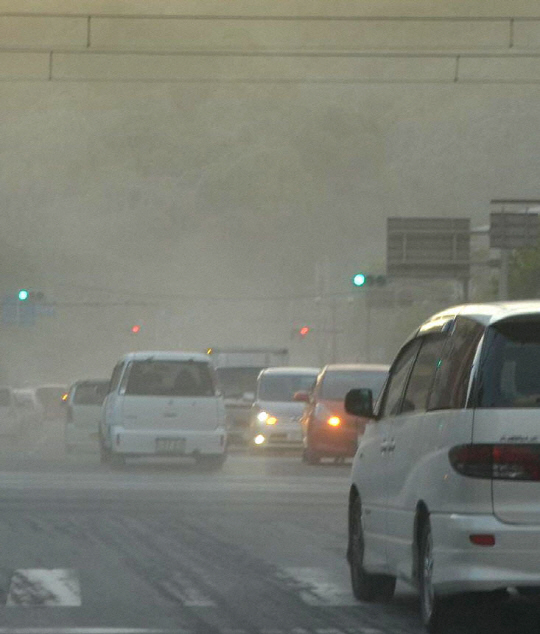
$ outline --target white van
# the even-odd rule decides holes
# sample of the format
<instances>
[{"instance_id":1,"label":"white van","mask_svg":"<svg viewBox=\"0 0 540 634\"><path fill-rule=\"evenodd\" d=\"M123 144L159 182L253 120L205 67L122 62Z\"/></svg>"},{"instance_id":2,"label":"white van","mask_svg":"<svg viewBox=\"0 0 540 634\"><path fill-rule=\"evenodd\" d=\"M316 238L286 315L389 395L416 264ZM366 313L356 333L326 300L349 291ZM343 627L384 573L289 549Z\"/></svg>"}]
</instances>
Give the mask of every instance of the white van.
<instances>
[{"instance_id":1,"label":"white van","mask_svg":"<svg viewBox=\"0 0 540 634\"><path fill-rule=\"evenodd\" d=\"M220 468L226 459L226 419L223 398L217 390L213 371L208 356L203 354L159 351L131 353L122 358L114 369L103 407L99 435L102 462L122 462L128 456L189 456L195 458L197 462L210 468Z\"/></svg>"},{"instance_id":2,"label":"white van","mask_svg":"<svg viewBox=\"0 0 540 634\"><path fill-rule=\"evenodd\" d=\"M5 386L0 386L0 434L5 435L16 435L20 433L21 429L21 422L16 407L16 405L12 388Z\"/></svg>"},{"instance_id":3,"label":"white van","mask_svg":"<svg viewBox=\"0 0 540 634\"><path fill-rule=\"evenodd\" d=\"M348 553L353 591L360 600L389 599L393 594L397 577L418 586L424 623L430 633L444 630L449 596L473 592L516 590L527 595L540 592L540 301L457 306L433 316L414 333L395 359L377 405L373 408L369 389L350 390L345 400L348 413L370 418L354 460L349 500L349 536Z\"/></svg>"},{"instance_id":4,"label":"white van","mask_svg":"<svg viewBox=\"0 0 540 634\"><path fill-rule=\"evenodd\" d=\"M97 380L81 380L70 386L66 403L65 448L66 453L70 453L77 449L94 451L98 451L98 431L103 401L108 392L109 380Z\"/></svg>"}]
</instances>

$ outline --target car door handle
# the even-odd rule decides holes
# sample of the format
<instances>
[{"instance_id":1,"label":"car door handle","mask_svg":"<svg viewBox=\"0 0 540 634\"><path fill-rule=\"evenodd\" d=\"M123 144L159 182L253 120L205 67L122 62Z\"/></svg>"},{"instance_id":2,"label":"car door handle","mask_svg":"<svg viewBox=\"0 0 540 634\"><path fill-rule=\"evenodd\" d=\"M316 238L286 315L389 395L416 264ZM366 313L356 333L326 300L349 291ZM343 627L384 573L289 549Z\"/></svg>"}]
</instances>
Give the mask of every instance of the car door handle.
<instances>
[{"instance_id":1,"label":"car door handle","mask_svg":"<svg viewBox=\"0 0 540 634\"><path fill-rule=\"evenodd\" d=\"M381 444L380 449L381 453L386 453L388 450L388 443L387 441L383 441Z\"/></svg>"},{"instance_id":2,"label":"car door handle","mask_svg":"<svg viewBox=\"0 0 540 634\"><path fill-rule=\"evenodd\" d=\"M390 452L394 452L396 446L395 441L393 438L388 445L387 451Z\"/></svg>"},{"instance_id":3,"label":"car door handle","mask_svg":"<svg viewBox=\"0 0 540 634\"><path fill-rule=\"evenodd\" d=\"M178 417L178 413L176 412L164 412L163 415L163 417L170 418L176 418Z\"/></svg>"}]
</instances>

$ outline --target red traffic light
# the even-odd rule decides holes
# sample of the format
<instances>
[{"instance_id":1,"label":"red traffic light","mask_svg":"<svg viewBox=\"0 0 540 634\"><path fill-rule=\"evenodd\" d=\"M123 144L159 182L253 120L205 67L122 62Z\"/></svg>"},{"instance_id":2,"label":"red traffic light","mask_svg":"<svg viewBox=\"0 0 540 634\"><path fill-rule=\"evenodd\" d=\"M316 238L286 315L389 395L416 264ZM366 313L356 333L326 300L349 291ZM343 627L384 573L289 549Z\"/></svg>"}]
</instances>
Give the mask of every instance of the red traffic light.
<instances>
[{"instance_id":1,"label":"red traffic light","mask_svg":"<svg viewBox=\"0 0 540 634\"><path fill-rule=\"evenodd\" d=\"M300 328L299 331L300 336L305 337L310 331L310 327L308 326L304 326Z\"/></svg>"},{"instance_id":2,"label":"red traffic light","mask_svg":"<svg viewBox=\"0 0 540 634\"><path fill-rule=\"evenodd\" d=\"M133 334L137 334L140 332L141 328L141 326L139 325L134 325L131 327L131 331Z\"/></svg>"}]
</instances>

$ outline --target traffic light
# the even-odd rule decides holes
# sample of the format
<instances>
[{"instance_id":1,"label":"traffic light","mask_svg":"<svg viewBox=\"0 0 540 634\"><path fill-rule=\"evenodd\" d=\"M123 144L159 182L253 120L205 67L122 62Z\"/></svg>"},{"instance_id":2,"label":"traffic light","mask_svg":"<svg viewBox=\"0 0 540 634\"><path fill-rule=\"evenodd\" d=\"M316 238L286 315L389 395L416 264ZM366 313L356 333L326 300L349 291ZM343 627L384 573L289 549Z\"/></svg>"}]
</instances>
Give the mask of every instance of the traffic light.
<instances>
[{"instance_id":1,"label":"traffic light","mask_svg":"<svg viewBox=\"0 0 540 634\"><path fill-rule=\"evenodd\" d=\"M385 286L387 282L387 279L385 275L376 275L359 272L354 274L352 278L352 282L355 287L375 287L373 286L381 287Z\"/></svg>"},{"instance_id":2,"label":"traffic light","mask_svg":"<svg viewBox=\"0 0 540 634\"><path fill-rule=\"evenodd\" d=\"M310 331L310 327L308 326L301 326L298 332L300 336L301 337L303 338L308 335Z\"/></svg>"},{"instance_id":3,"label":"traffic light","mask_svg":"<svg viewBox=\"0 0 540 634\"><path fill-rule=\"evenodd\" d=\"M45 298L44 292L38 291L30 291L26 289L20 289L17 294L18 300L22 302L25 301L38 302L42 302Z\"/></svg>"},{"instance_id":4,"label":"traffic light","mask_svg":"<svg viewBox=\"0 0 540 634\"><path fill-rule=\"evenodd\" d=\"M141 326L137 324L131 327L131 332L132 334L136 334L140 333L141 329Z\"/></svg>"}]
</instances>

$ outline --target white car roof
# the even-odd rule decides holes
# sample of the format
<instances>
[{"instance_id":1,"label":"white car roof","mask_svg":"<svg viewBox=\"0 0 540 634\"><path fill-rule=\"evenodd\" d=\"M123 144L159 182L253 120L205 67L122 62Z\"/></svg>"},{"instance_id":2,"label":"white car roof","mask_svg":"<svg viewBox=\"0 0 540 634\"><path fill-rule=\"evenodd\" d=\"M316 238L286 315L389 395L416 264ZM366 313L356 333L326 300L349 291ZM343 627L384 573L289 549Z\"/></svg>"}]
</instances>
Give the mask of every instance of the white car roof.
<instances>
[{"instance_id":1,"label":"white car roof","mask_svg":"<svg viewBox=\"0 0 540 634\"><path fill-rule=\"evenodd\" d=\"M210 364L210 360L207 354L196 352L164 351L140 351L126 354L121 360L124 361L145 360L154 359L152 360L175 361L190 361L188 360L203 362Z\"/></svg>"},{"instance_id":2,"label":"white car roof","mask_svg":"<svg viewBox=\"0 0 540 634\"><path fill-rule=\"evenodd\" d=\"M267 368L261 371L261 375L300 375L302 374L309 375L313 374L315 376L320 372L320 368L308 367L296 367L285 366L281 367L273 367Z\"/></svg>"},{"instance_id":3,"label":"white car roof","mask_svg":"<svg viewBox=\"0 0 540 634\"><path fill-rule=\"evenodd\" d=\"M537 315L540 319L540 300L523 300L519 301L513 301L497 302L481 304L465 304L451 307L433 315L420 327L420 331L426 329L438 322L443 322L458 316L465 316L487 326L508 318L520 316Z\"/></svg>"},{"instance_id":4,"label":"white car roof","mask_svg":"<svg viewBox=\"0 0 540 634\"><path fill-rule=\"evenodd\" d=\"M342 372L388 372L390 366L385 364L375 364L365 363L363 364L330 364L323 368L325 372L335 372L333 371Z\"/></svg>"}]
</instances>

